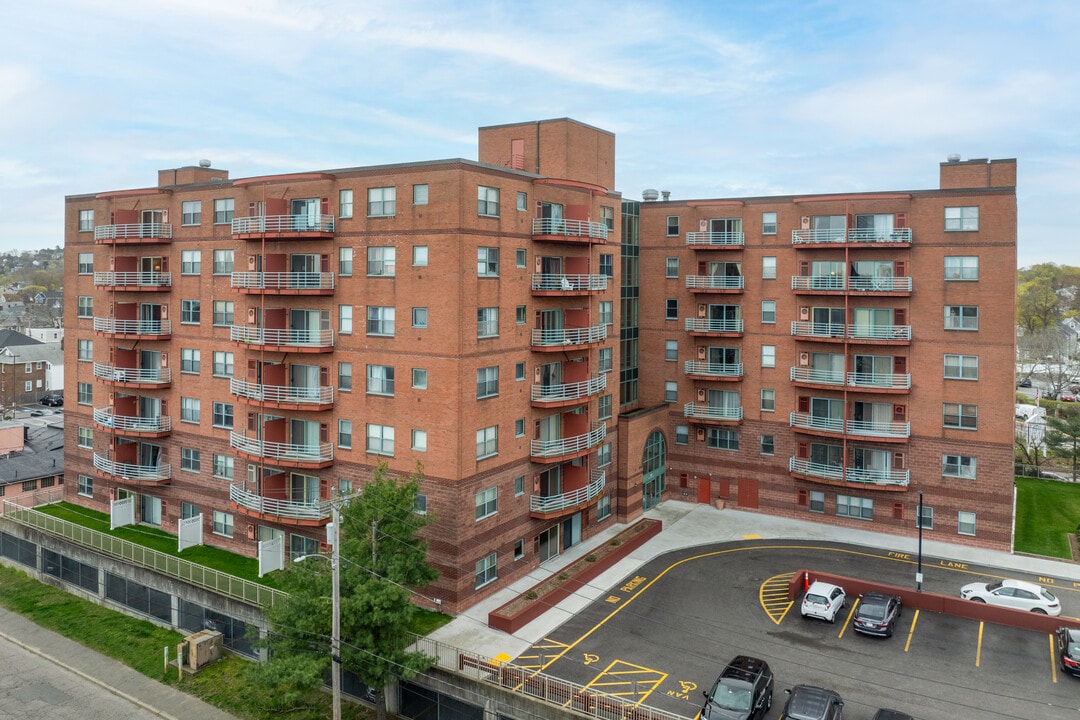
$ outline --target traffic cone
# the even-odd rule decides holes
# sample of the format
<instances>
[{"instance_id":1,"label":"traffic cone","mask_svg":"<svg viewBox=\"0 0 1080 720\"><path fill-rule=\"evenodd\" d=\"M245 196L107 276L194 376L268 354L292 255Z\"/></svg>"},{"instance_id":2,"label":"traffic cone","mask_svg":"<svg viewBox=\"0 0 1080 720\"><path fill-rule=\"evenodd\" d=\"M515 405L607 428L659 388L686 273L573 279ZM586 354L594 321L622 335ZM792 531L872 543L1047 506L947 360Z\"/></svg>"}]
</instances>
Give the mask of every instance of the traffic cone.
<instances>
[{"instance_id":1,"label":"traffic cone","mask_svg":"<svg viewBox=\"0 0 1080 720\"><path fill-rule=\"evenodd\" d=\"M804 591L808 591L810 584L808 571L804 571Z\"/></svg>"}]
</instances>

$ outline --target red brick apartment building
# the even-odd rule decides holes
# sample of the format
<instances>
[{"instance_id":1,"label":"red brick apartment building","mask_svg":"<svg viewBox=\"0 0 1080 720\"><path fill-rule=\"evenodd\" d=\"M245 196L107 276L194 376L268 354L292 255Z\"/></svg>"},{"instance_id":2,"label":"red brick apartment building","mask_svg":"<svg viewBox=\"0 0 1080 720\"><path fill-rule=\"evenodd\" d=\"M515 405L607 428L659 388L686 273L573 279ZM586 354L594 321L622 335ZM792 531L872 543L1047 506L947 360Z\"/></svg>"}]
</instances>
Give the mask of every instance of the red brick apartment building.
<instances>
[{"instance_id":1,"label":"red brick apartment building","mask_svg":"<svg viewBox=\"0 0 1080 720\"><path fill-rule=\"evenodd\" d=\"M281 538L290 555L319 551L334 495L360 489L378 462L403 475L423 465L421 508L438 519L428 531L432 560L442 577L426 591L454 613L612 523L630 521L667 496L714 502L911 534L918 488L934 508L933 534L998 547L1009 546L1015 230L1014 161L943 163L941 191L683 202L624 202L614 187L614 135L565 118L479 129L479 162L457 159L235 179L208 164L159 172L157 187L68 196L66 216L66 459L70 499L105 512L111 499L136 496L139 521L175 532L181 519L202 514L207 542L253 556L259 540Z\"/></svg>"}]
</instances>

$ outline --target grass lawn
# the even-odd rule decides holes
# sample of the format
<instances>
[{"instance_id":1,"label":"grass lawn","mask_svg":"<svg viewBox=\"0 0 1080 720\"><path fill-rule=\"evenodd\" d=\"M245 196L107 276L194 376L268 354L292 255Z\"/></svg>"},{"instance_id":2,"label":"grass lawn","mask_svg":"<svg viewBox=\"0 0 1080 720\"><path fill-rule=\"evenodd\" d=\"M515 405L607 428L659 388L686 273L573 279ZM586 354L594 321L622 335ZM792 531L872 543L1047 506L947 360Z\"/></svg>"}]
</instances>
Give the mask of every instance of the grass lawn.
<instances>
[{"instance_id":1,"label":"grass lawn","mask_svg":"<svg viewBox=\"0 0 1080 720\"><path fill-rule=\"evenodd\" d=\"M1076 532L1080 521L1080 484L1069 483L1058 481L1017 477L1016 482L1017 492L1015 551L1071 560L1071 555L1067 534Z\"/></svg>"}]
</instances>

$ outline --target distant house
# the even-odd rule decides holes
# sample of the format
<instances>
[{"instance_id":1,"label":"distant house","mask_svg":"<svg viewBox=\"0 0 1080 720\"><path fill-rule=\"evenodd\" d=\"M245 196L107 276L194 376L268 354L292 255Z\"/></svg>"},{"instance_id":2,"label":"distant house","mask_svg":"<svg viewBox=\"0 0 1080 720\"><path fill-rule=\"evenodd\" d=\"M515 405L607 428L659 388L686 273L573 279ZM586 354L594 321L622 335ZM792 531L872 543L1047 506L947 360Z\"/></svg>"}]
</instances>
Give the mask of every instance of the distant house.
<instances>
[{"instance_id":1,"label":"distant house","mask_svg":"<svg viewBox=\"0 0 1080 720\"><path fill-rule=\"evenodd\" d=\"M7 408L25 405L36 401L47 391L62 388L63 352L60 343L42 343L21 333L8 330L0 330L0 406Z\"/></svg>"},{"instance_id":2,"label":"distant house","mask_svg":"<svg viewBox=\"0 0 1080 720\"><path fill-rule=\"evenodd\" d=\"M57 416L58 420L51 418L33 418L23 422L11 421L0 422L0 482L0 492L6 501L17 501L19 497L60 490L63 483L63 416Z\"/></svg>"},{"instance_id":3,"label":"distant house","mask_svg":"<svg viewBox=\"0 0 1080 720\"><path fill-rule=\"evenodd\" d=\"M57 291L40 291L31 298L34 303L38 305L45 305L55 310L60 310L63 305L63 301L64 297L63 292Z\"/></svg>"}]
</instances>

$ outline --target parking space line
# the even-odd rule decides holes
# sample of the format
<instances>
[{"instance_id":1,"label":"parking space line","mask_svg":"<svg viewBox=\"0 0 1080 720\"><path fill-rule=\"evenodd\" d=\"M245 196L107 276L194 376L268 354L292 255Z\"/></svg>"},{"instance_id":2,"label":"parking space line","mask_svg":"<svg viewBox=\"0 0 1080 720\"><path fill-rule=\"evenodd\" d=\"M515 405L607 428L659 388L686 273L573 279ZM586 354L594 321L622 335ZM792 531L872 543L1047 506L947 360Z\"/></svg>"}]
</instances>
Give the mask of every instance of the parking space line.
<instances>
[{"instance_id":1,"label":"parking space line","mask_svg":"<svg viewBox=\"0 0 1080 720\"><path fill-rule=\"evenodd\" d=\"M1054 636L1052 633L1048 635L1050 658L1052 674L1052 680L1055 684L1058 682L1057 677L1057 664L1055 654L1055 649Z\"/></svg>"},{"instance_id":2,"label":"parking space line","mask_svg":"<svg viewBox=\"0 0 1080 720\"><path fill-rule=\"evenodd\" d=\"M977 648L975 667L980 667L981 651L983 636L984 625L984 621L980 621L979 626Z\"/></svg>"},{"instance_id":3,"label":"parking space line","mask_svg":"<svg viewBox=\"0 0 1080 720\"><path fill-rule=\"evenodd\" d=\"M838 635L838 639L842 638L854 615L860 599L856 598L852 606Z\"/></svg>"},{"instance_id":4,"label":"parking space line","mask_svg":"<svg viewBox=\"0 0 1080 720\"><path fill-rule=\"evenodd\" d=\"M904 650L906 653L909 650L912 638L919 615L920 610L916 609L913 616L907 639Z\"/></svg>"}]
</instances>

